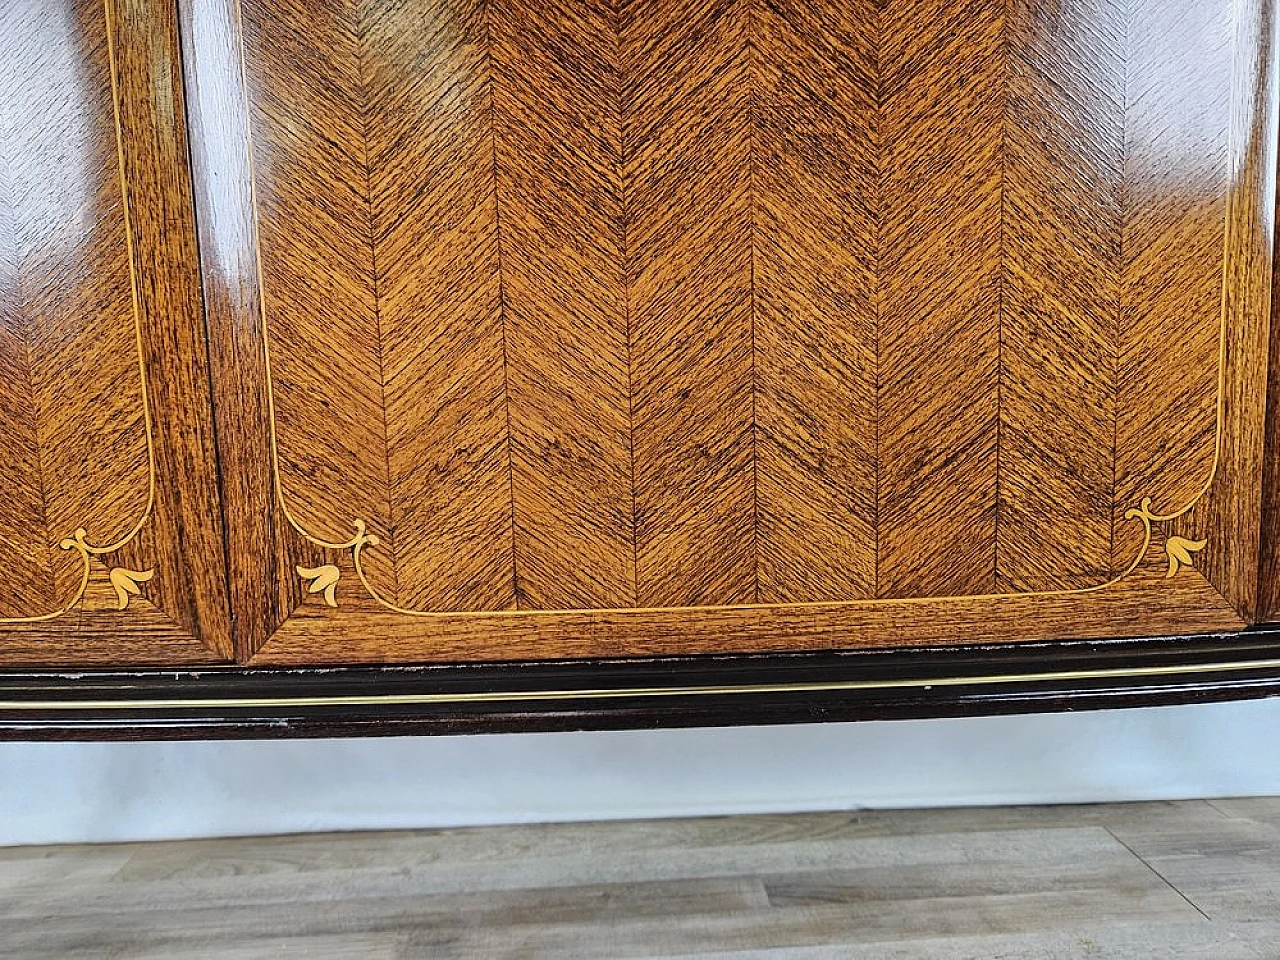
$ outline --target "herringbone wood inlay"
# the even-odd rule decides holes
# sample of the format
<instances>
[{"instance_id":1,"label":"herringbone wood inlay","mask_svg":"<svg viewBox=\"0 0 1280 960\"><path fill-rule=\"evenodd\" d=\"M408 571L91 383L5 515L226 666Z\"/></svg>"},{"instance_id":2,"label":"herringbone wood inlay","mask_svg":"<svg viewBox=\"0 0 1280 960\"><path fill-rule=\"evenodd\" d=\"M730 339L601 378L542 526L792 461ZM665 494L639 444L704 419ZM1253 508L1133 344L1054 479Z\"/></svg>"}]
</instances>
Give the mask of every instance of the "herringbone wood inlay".
<instances>
[{"instance_id":1,"label":"herringbone wood inlay","mask_svg":"<svg viewBox=\"0 0 1280 960\"><path fill-rule=\"evenodd\" d=\"M882 124L877 96L878 5L866 2L824 6L792 0L774 5L759 4L755 30L756 84L755 160L753 165L758 598L764 602L801 601L818 597L849 599L875 595L877 547L877 365L880 309Z\"/></svg>"},{"instance_id":2,"label":"herringbone wood inlay","mask_svg":"<svg viewBox=\"0 0 1280 960\"><path fill-rule=\"evenodd\" d=\"M1124 4L1110 0L1045 5L1034 0L1020 0L1009 4L1008 102L1004 136L1005 170L1003 191L1000 349L1000 409L996 570L998 589L1017 591L1087 586L1105 580L1131 560L1132 549L1112 563L1112 532L1122 211L1121 207L1126 28ZM1197 325L1216 330L1219 316L1212 312L1195 318Z\"/></svg>"},{"instance_id":3,"label":"herringbone wood inlay","mask_svg":"<svg viewBox=\"0 0 1280 960\"><path fill-rule=\"evenodd\" d=\"M341 543L358 517L380 541L364 557L380 593L409 608L451 610L682 606L1074 589L1104 583L1137 549L1123 514L1146 490L1184 501L1213 458L1229 60L1228 7L1190 3L1148 24L1143 4L899 3L861 7L809 2L546 2L303 4L246 2L246 51L283 490L302 526ZM1174 128L1205 137L1192 196L1148 176L1146 142L1176 114ZM1180 260L1176 283L1135 276L1146 261ZM1184 87L1154 86L1170 55L1176 34ZM1159 254L1176 237L1190 255ZM1165 155L1182 170L1176 139Z\"/></svg>"},{"instance_id":4,"label":"herringbone wood inlay","mask_svg":"<svg viewBox=\"0 0 1280 960\"><path fill-rule=\"evenodd\" d=\"M1272 7L1264 2L943 0L200 0L14 0L0 11L0 357L0 657L6 664L182 664L236 655L259 662L453 660L787 649L1163 632L1237 626L1253 609L1258 554L1263 365L1275 176Z\"/></svg>"},{"instance_id":5,"label":"herringbone wood inlay","mask_svg":"<svg viewBox=\"0 0 1280 960\"><path fill-rule=\"evenodd\" d=\"M0 616L34 616L55 610L74 595L82 570L77 556L56 546L82 526L100 543L122 536L147 507L148 463L134 327L134 310L120 186L106 33L101 3L6 3L0 17L0 157L0 203L4 209L0 289L7 305L0 319L0 404L3 408L4 489L14 500L0 506L0 542L6 555L0 586Z\"/></svg>"},{"instance_id":6,"label":"herringbone wood inlay","mask_svg":"<svg viewBox=\"0 0 1280 960\"><path fill-rule=\"evenodd\" d=\"M185 158L174 11L146 0L121 6L99 0L18 1L0 6L0 475L0 662L15 664L205 663L232 652L209 415L208 384L191 205Z\"/></svg>"},{"instance_id":7,"label":"herringbone wood inlay","mask_svg":"<svg viewBox=\"0 0 1280 960\"><path fill-rule=\"evenodd\" d=\"M262 303L228 315L266 328L281 497L297 528L337 569L336 610L317 597L290 612L261 659L342 656L340 638L367 631L360 659L451 658L545 655L866 643L869 626L926 610L892 603L937 597L959 635L1012 639L1023 614L1054 636L1082 617L1091 633L1175 628L1166 611L1233 589L1188 569L1164 583L1167 562L1180 569L1212 532L1189 513L1167 553L1165 537L1208 481L1221 431L1252 451L1256 413L1220 407L1218 386L1257 378L1219 350L1262 313L1222 311L1223 269L1251 270L1262 179L1232 179L1233 138L1261 121L1255 85L1231 71L1241 44L1256 44L1266 11L1231 3L991 0L837 3L826 0L469 0L370 0L325 5L243 0L246 125L246 158L225 168L255 183L256 204L237 213L257 225ZM1209 497L1244 495L1249 479L1236 470ZM916 623L918 642L954 632Z\"/></svg>"}]
</instances>

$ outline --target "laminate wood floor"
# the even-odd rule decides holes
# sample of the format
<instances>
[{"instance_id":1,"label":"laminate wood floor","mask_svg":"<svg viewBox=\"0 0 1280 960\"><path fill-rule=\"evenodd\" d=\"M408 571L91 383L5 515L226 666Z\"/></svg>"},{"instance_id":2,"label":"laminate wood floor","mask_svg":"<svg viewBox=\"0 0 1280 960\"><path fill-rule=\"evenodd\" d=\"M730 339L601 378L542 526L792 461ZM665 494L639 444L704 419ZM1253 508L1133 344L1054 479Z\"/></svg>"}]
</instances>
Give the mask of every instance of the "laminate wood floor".
<instances>
[{"instance_id":1,"label":"laminate wood floor","mask_svg":"<svg viewBox=\"0 0 1280 960\"><path fill-rule=\"evenodd\" d=\"M1195 958L1252 960L1280 958L1280 798L1094 806L836 813L213 840L188 842L0 849L0 958L208 958L212 960L369 958L680 958L706 960L927 960Z\"/></svg>"}]
</instances>

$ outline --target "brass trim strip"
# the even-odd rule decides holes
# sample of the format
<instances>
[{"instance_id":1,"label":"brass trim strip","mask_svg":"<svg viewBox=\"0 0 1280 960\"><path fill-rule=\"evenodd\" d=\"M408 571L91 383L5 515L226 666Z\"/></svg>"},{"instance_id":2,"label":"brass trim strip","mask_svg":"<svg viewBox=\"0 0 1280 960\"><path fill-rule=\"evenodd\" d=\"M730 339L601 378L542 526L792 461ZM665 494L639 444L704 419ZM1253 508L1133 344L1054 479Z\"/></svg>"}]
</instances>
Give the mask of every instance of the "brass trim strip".
<instances>
[{"instance_id":1,"label":"brass trim strip","mask_svg":"<svg viewBox=\"0 0 1280 960\"><path fill-rule=\"evenodd\" d=\"M288 697L188 698L136 700L86 700L0 701L0 711L68 710L73 711L114 711L159 708L182 709L205 707L228 708L387 705L420 705L470 703L533 702L555 700L595 700L715 695L834 692L885 689L931 689L937 687L975 686L1089 679L1156 677L1255 670L1280 670L1280 658L1263 660L1064 671L1023 674L995 674L982 676L745 685L718 685L527 691L486 691L482 692Z\"/></svg>"}]
</instances>

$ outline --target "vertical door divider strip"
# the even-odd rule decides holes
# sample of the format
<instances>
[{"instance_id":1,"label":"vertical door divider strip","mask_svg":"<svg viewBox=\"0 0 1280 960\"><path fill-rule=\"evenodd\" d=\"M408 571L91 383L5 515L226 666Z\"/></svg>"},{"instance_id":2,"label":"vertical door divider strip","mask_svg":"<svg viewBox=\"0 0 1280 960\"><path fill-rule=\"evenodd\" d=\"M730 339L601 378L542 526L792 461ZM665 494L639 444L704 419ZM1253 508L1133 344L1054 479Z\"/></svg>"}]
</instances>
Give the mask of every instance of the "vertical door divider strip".
<instances>
[{"instance_id":1,"label":"vertical door divider strip","mask_svg":"<svg viewBox=\"0 0 1280 960\"><path fill-rule=\"evenodd\" d=\"M499 191L499 163L497 145L498 125L496 103L497 68L496 63L493 24L493 0L484 0L485 56L488 78L488 97L490 109L490 130L496 258L499 290L499 316L501 335L504 384L504 406L506 417L506 439L508 466L511 544L512 602L513 609L520 609L520 598L517 553L516 503L514 495L514 439L512 425L510 367L508 350L506 290L502 267L503 255Z\"/></svg>"},{"instance_id":2,"label":"vertical door divider strip","mask_svg":"<svg viewBox=\"0 0 1280 960\"><path fill-rule=\"evenodd\" d=\"M748 191L750 272L749 279L749 298L751 330L750 384L751 396L751 417L753 568L753 603L759 603L761 591L760 572L760 510L759 489L760 429L757 410L758 379L757 374L757 347L756 326L758 302L756 267L758 240L756 167L758 159L758 135L760 120L760 75L756 45L756 36L759 29L758 0L747 0L747 72L749 88L748 133Z\"/></svg>"},{"instance_id":3,"label":"vertical door divider strip","mask_svg":"<svg viewBox=\"0 0 1280 960\"><path fill-rule=\"evenodd\" d=\"M358 2L355 12L357 85L360 93L361 130L365 179L365 202L368 225L372 275L371 284L374 312L383 444L386 482L387 534L390 541L390 561L395 602L399 604L404 602L399 581L399 558L397 530L397 499L390 459L390 438L388 416L388 390L385 361L385 344L381 322L381 307L377 261L378 240L373 200L373 178L370 154L370 115L373 109L365 63L367 2Z\"/></svg>"},{"instance_id":4,"label":"vertical door divider strip","mask_svg":"<svg viewBox=\"0 0 1280 960\"><path fill-rule=\"evenodd\" d=\"M997 344L996 392L997 408L995 466L995 512L993 528L993 564L992 593L1000 593L1000 560L1001 476L1004 412L1003 382L1005 376L1003 332L1005 289L1009 279L1008 255L1005 239L1007 208L1007 188L1009 139L1008 132L1012 95L1012 78L1011 7L1013 0L1003 0L1001 11L1002 24L1000 50L1003 89L1000 123L1000 146L998 157L1000 168L1000 189L998 223L998 243L999 255L997 308L996 312Z\"/></svg>"}]
</instances>

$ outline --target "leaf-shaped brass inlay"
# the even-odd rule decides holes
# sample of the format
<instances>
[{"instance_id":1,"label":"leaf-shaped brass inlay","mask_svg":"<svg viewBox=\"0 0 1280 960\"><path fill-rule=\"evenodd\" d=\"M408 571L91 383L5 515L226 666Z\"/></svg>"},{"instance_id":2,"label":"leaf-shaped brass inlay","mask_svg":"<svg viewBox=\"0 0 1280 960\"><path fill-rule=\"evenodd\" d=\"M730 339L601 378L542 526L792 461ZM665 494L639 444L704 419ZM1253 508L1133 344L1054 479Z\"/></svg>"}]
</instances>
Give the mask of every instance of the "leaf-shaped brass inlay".
<instances>
[{"instance_id":1,"label":"leaf-shaped brass inlay","mask_svg":"<svg viewBox=\"0 0 1280 960\"><path fill-rule=\"evenodd\" d=\"M1193 554L1203 549L1208 544L1206 540L1193 541L1179 536L1170 536L1165 541L1165 550L1169 563L1166 578L1173 577L1179 570L1182 565L1191 565Z\"/></svg>"},{"instance_id":2,"label":"leaf-shaped brass inlay","mask_svg":"<svg viewBox=\"0 0 1280 960\"><path fill-rule=\"evenodd\" d=\"M129 605L131 596L139 596L141 592L139 584L150 581L154 575L154 569L143 571L135 571L119 567L110 569L109 577L117 598L117 610L124 611Z\"/></svg>"},{"instance_id":3,"label":"leaf-shaped brass inlay","mask_svg":"<svg viewBox=\"0 0 1280 960\"><path fill-rule=\"evenodd\" d=\"M336 608L338 604L336 598L336 587L341 576L339 568L334 565L330 564L312 568L305 568L300 565L295 568L299 576L306 580L311 581L308 587L308 592L313 594L323 592L324 601L328 606Z\"/></svg>"}]
</instances>

